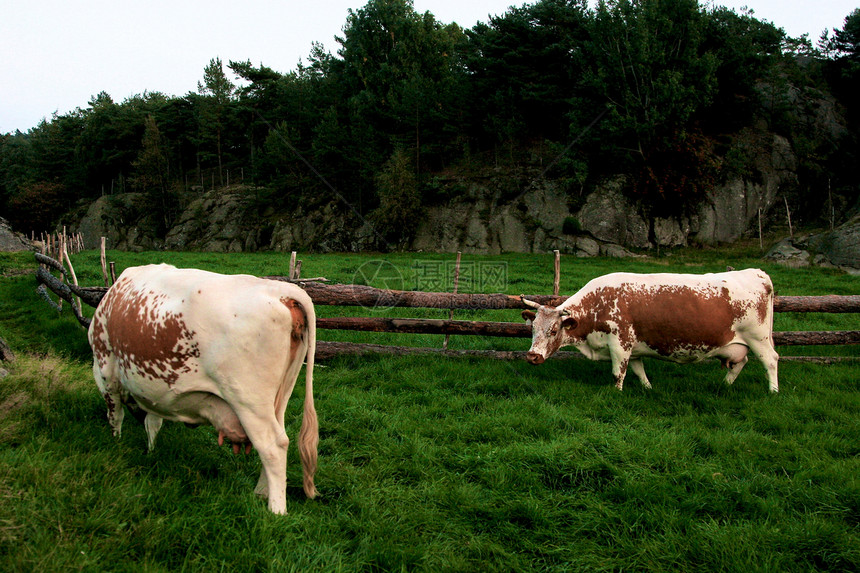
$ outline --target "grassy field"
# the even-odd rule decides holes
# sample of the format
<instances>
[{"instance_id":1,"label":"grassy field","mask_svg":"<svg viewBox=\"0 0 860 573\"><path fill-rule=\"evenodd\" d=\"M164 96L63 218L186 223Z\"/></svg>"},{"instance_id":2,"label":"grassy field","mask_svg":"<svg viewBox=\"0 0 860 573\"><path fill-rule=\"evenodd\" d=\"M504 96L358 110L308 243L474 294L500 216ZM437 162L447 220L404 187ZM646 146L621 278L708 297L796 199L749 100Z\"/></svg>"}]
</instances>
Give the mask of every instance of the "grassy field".
<instances>
[{"instance_id":1,"label":"grassy field","mask_svg":"<svg viewBox=\"0 0 860 573\"><path fill-rule=\"evenodd\" d=\"M0 334L19 355L0 382L0 571L293 571L852 571L860 568L860 362L825 365L781 363L779 395L769 396L763 367L753 359L730 388L716 362L685 366L655 361L645 362L655 390L646 393L631 376L622 394L613 389L608 363L551 361L541 366L473 359L341 357L316 370L315 387L321 430L318 500L304 498L297 451L289 451L287 516L273 516L252 492L261 465L256 455L236 456L217 446L214 430L166 423L154 453L146 454L144 429L128 417L121 440L112 438L92 375L86 335L66 310L60 317L36 295L31 256L0 253ZM592 277L617 270L696 273L757 266L770 273L779 295L860 294L860 278L824 269L791 270L759 261L757 245L729 250L688 250L655 259L562 259L561 294L571 294ZM405 289L450 290L450 255L417 254L383 255L304 255L303 275ZM550 294L552 286L552 255L464 256L463 291ZM161 261L229 273L287 275L288 258L282 254L108 253L119 267ZM777 315L776 330L860 329L857 315ZM441 346L441 337L320 331L320 339ZM452 336L451 348L528 349L528 341ZM447 317L447 311L318 308L318 315L355 314ZM102 281L97 252L86 252L73 258L80 283L94 286ZM777 349L782 353L860 356L857 347ZM519 320L518 312L456 311L455 319ZM303 392L295 392L287 413L287 434L296 441Z\"/></svg>"}]
</instances>

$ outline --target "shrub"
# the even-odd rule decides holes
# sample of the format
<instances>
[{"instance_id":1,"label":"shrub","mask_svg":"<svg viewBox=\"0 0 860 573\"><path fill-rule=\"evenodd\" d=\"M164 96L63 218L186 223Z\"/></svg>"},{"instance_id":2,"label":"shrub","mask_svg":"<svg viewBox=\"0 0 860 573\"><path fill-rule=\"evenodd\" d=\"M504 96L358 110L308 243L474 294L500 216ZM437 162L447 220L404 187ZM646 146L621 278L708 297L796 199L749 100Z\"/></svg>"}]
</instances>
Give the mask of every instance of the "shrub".
<instances>
[{"instance_id":1,"label":"shrub","mask_svg":"<svg viewBox=\"0 0 860 573\"><path fill-rule=\"evenodd\" d=\"M567 235L576 235L582 232L581 224L578 218L571 216L569 216L564 219L562 227L562 232Z\"/></svg>"}]
</instances>

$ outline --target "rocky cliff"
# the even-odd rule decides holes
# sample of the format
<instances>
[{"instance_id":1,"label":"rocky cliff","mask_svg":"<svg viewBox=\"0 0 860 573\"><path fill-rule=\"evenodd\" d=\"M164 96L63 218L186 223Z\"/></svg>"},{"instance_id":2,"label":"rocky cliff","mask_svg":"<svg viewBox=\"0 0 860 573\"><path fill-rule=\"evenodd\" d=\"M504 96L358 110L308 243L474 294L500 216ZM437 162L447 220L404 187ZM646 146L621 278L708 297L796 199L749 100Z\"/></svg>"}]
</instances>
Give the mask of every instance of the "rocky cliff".
<instances>
[{"instance_id":1,"label":"rocky cliff","mask_svg":"<svg viewBox=\"0 0 860 573\"><path fill-rule=\"evenodd\" d=\"M456 187L455 198L424 207L415 236L408 245L410 250L494 254L504 252L546 252L554 249L581 256L630 256L631 250L681 246L692 242L710 244L734 241L756 226L760 208L765 216L780 196L780 190L795 184L795 160L788 141L776 135L757 143L745 175L729 175L703 200L682 216L664 218L651 216L647 206L633 199L624 191L628 181L622 176L606 179L588 193L570 192L562 182L540 178L540 172L491 170L476 175L451 177L440 182L443 197L447 187ZM237 186L209 192L190 199L167 233L160 233L143 195L127 194L102 197L74 216L69 228L82 233L87 247L97 246L100 236L107 236L109 247L126 250L170 249L232 252L266 250L307 250L348 252L391 249L370 223L336 201L315 209L281 213L269 209L262 212L251 188Z\"/></svg>"}]
</instances>

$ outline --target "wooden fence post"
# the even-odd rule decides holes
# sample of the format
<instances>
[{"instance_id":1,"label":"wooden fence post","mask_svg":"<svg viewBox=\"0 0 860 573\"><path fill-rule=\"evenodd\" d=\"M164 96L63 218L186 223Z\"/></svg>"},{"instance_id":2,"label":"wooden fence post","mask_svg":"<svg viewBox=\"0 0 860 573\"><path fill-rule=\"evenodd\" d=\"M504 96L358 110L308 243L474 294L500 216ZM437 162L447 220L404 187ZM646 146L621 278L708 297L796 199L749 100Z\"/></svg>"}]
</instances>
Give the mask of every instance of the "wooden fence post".
<instances>
[{"instance_id":1,"label":"wooden fence post","mask_svg":"<svg viewBox=\"0 0 860 573\"><path fill-rule=\"evenodd\" d=\"M554 250L554 274L553 293L554 297L559 295L560 287L560 250Z\"/></svg>"},{"instance_id":2,"label":"wooden fence post","mask_svg":"<svg viewBox=\"0 0 860 573\"><path fill-rule=\"evenodd\" d=\"M461 251L457 251L454 279L453 292L455 295L458 290L458 286L460 270L461 256ZM443 349L447 350L450 335L446 333L443 345ZM453 319L454 310L453 308L449 310L449 320Z\"/></svg>"}]
</instances>

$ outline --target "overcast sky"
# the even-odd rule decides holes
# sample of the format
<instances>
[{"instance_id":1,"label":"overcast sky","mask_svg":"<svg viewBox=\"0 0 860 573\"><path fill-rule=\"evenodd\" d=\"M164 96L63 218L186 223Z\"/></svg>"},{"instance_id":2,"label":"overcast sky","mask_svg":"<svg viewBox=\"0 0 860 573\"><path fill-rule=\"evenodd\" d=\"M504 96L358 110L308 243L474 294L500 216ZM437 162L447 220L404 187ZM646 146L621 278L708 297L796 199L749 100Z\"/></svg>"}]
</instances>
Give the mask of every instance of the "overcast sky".
<instances>
[{"instance_id":1,"label":"overcast sky","mask_svg":"<svg viewBox=\"0 0 860 573\"><path fill-rule=\"evenodd\" d=\"M220 57L223 62L249 60L284 73L291 70L310 53L312 42L319 41L333 54L338 47L333 36L340 35L349 9L359 9L367 0L208 0L149 0L145 3L110 0L4 0L0 9L0 133L29 130L44 118L86 107L91 97L104 90L117 102L148 90L179 96L195 90L210 59ZM795 38L807 32L814 43L825 28L842 28L845 16L860 5L860 0L716 0L707 3L737 8L749 6L757 18L773 22ZM523 1L501 0L413 0L416 12L430 11L441 23L455 22L467 29L479 21L488 22L488 15L504 15L509 5L522 5Z\"/></svg>"}]
</instances>

